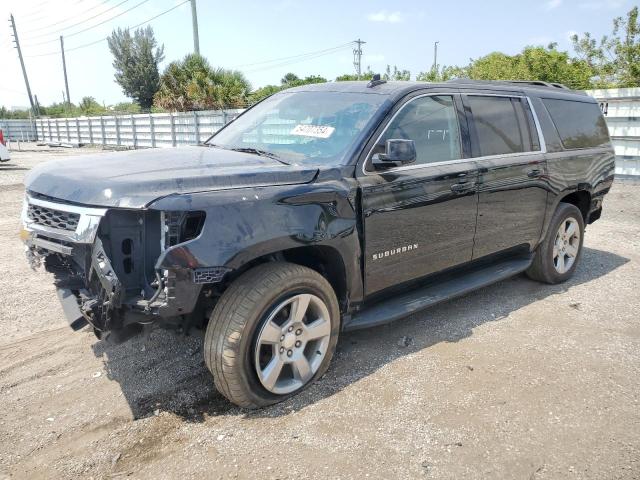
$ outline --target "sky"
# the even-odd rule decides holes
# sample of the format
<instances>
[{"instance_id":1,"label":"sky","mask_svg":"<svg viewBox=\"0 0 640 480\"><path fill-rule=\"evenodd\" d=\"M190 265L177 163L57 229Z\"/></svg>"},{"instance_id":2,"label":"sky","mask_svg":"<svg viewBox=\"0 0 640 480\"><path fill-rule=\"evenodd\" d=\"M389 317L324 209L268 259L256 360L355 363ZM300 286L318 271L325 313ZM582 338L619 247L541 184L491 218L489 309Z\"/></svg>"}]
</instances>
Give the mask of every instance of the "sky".
<instances>
[{"instance_id":1,"label":"sky","mask_svg":"<svg viewBox=\"0 0 640 480\"><path fill-rule=\"evenodd\" d=\"M572 33L590 32L597 37L611 32L613 18L624 15L635 4L630 0L484 0L480 1L386 0L315 0L234 0L197 0L201 52L213 66L238 69L244 72L254 88L279 83L284 73L293 72L302 77L313 74L333 79L342 73L354 73L352 40L364 40L362 61L363 71L369 65L374 72L383 72L388 64L409 70L413 76L432 67L434 42L438 41L438 63L442 65L465 65L470 60L498 50L513 55L527 45L545 45L555 41L563 51L571 48L569 38ZM87 95L107 105L128 100L114 80L111 54L104 39L115 29L135 26L173 8L150 22L158 41L165 46L165 58L161 68L193 51L191 7L182 0L0 0L0 10L7 20L0 23L0 104L9 107L28 106L28 98L16 50L13 46L8 18L11 12L14 16L32 90L42 105L61 101L64 85L59 36L64 36L71 101L77 103Z\"/></svg>"}]
</instances>

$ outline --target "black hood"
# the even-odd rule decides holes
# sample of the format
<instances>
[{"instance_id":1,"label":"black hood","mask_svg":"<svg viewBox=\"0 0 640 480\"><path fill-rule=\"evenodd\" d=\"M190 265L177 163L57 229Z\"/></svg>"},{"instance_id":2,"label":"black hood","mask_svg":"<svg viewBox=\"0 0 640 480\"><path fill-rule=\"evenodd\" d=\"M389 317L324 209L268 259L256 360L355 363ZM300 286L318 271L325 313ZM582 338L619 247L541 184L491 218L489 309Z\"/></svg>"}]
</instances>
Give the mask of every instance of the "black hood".
<instances>
[{"instance_id":1,"label":"black hood","mask_svg":"<svg viewBox=\"0 0 640 480\"><path fill-rule=\"evenodd\" d=\"M34 168L27 176L25 182L27 190L59 199L80 204L108 207L141 208L158 198L172 194L250 187L307 183L315 179L317 168L285 165L276 160L252 154L237 152L211 147L195 147L139 150L78 156L66 159L49 161Z\"/></svg>"}]
</instances>

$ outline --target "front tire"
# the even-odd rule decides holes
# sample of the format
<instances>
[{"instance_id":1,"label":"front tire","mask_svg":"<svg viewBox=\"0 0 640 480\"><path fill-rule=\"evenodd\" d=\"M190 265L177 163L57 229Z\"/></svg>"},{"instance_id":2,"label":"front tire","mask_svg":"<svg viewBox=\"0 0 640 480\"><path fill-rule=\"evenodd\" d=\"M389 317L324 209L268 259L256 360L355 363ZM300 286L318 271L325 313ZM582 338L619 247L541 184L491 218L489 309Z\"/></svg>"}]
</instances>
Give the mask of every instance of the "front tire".
<instances>
[{"instance_id":1,"label":"front tire","mask_svg":"<svg viewBox=\"0 0 640 480\"><path fill-rule=\"evenodd\" d=\"M534 261L525 273L532 279L551 284L561 283L569 279L574 273L581 256L584 237L584 220L581 212L576 206L566 203L560 203L552 218L545 238L536 251Z\"/></svg>"},{"instance_id":2,"label":"front tire","mask_svg":"<svg viewBox=\"0 0 640 480\"><path fill-rule=\"evenodd\" d=\"M307 267L283 262L272 262L255 267L242 275L229 286L216 305L207 327L204 343L205 362L213 375L216 388L233 403L245 408L259 408L279 402L301 391L326 372L336 347L340 325L339 307L334 291L325 278Z\"/></svg>"}]
</instances>

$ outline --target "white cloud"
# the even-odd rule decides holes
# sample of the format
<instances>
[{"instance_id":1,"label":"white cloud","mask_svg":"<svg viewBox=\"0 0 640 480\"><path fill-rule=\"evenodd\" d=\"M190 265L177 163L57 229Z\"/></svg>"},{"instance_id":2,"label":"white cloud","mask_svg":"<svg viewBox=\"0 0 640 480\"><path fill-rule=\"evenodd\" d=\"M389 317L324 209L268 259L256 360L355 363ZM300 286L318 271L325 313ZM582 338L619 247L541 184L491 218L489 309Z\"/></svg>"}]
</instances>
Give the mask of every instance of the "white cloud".
<instances>
[{"instance_id":1,"label":"white cloud","mask_svg":"<svg viewBox=\"0 0 640 480\"><path fill-rule=\"evenodd\" d=\"M548 10L553 10L561 6L563 0L548 0L545 5L545 8Z\"/></svg>"},{"instance_id":2,"label":"white cloud","mask_svg":"<svg viewBox=\"0 0 640 480\"><path fill-rule=\"evenodd\" d=\"M387 12L385 9L380 11L368 14L367 17L368 21L377 22L398 23L403 21L403 16L399 11L391 12Z\"/></svg>"}]
</instances>

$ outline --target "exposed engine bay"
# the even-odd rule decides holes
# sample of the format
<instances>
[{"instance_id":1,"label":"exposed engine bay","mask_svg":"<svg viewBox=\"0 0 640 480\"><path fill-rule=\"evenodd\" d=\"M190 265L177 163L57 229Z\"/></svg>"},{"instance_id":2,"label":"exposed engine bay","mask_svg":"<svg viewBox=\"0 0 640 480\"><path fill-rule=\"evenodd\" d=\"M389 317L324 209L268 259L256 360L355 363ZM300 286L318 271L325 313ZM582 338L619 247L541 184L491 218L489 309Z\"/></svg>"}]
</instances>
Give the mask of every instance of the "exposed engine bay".
<instances>
[{"instance_id":1,"label":"exposed engine bay","mask_svg":"<svg viewBox=\"0 0 640 480\"><path fill-rule=\"evenodd\" d=\"M135 331L142 325L161 321L166 324L183 325L190 321L186 316L197 315L204 316L204 311L193 312L204 285L222 277L201 270L163 268L162 261L164 254L172 247L196 238L203 229L205 212L169 212L147 209L95 208L75 205L29 192L26 197L23 212L23 239L26 245L26 254L33 269L43 264L46 270L54 274L56 288L72 327L79 328L88 322L100 339L114 332Z\"/></svg>"}]
</instances>

